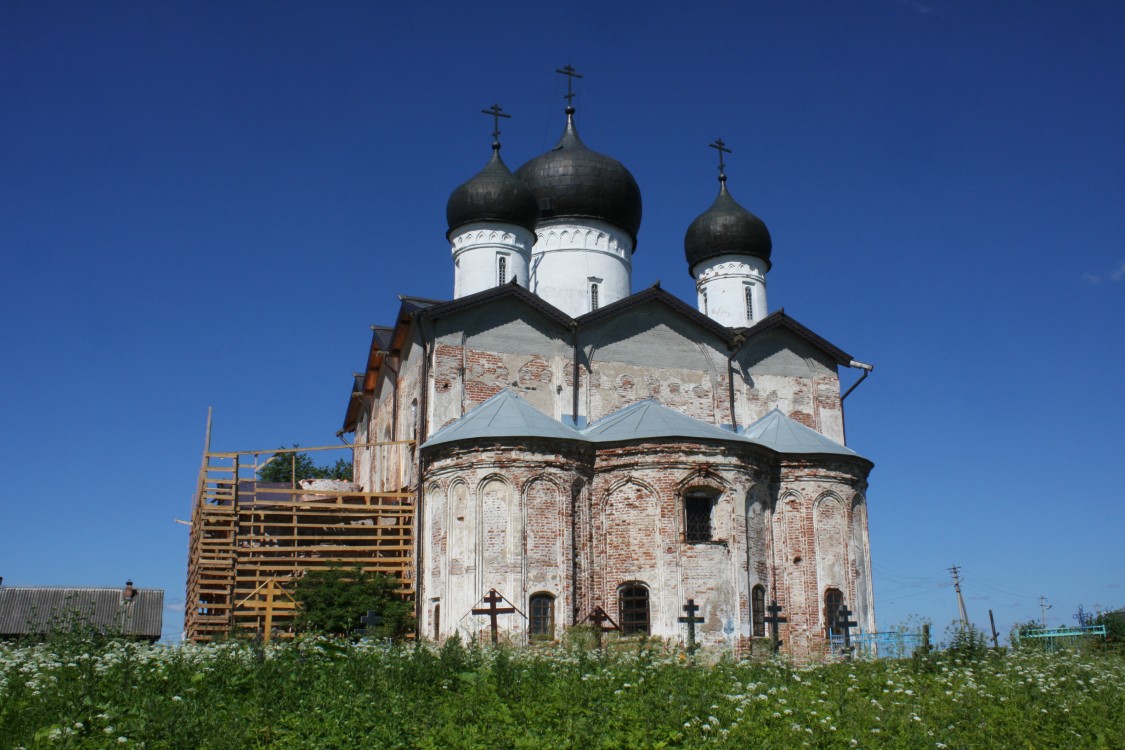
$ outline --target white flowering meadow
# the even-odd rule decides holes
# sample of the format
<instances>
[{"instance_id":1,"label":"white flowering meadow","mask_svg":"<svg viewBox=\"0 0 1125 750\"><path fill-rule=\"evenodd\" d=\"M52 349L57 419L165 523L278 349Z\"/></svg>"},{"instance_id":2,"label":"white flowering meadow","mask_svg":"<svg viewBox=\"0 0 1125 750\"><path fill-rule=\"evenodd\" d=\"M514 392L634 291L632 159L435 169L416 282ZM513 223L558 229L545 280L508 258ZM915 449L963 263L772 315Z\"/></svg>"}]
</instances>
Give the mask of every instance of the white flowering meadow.
<instances>
[{"instance_id":1,"label":"white flowering meadow","mask_svg":"<svg viewBox=\"0 0 1125 750\"><path fill-rule=\"evenodd\" d=\"M1125 656L1102 652L1086 654L999 652L969 662L938 654L912 660L841 663L796 667L784 663L694 662L650 644L622 645L609 654L574 648L519 650L472 647L390 647L312 639L264 648L246 643L171 647L112 642L94 645L76 640L30 645L0 645L0 748L310 748L756 748L1125 748Z\"/></svg>"}]
</instances>

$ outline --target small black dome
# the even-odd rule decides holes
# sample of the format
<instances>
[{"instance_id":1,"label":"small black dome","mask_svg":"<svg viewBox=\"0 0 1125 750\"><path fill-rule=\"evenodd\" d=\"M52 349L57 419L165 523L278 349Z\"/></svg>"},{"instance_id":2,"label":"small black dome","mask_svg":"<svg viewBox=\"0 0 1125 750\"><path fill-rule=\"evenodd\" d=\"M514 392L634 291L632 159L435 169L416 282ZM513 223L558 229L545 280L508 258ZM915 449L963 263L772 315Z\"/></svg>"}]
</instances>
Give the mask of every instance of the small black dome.
<instances>
[{"instance_id":1,"label":"small black dome","mask_svg":"<svg viewBox=\"0 0 1125 750\"><path fill-rule=\"evenodd\" d=\"M493 154L487 165L475 176L455 189L448 200L446 210L448 226L447 237L456 229L473 222L499 222L512 224L534 231L539 213L538 204L531 190L511 173L500 157L498 148L494 147Z\"/></svg>"},{"instance_id":2,"label":"small black dome","mask_svg":"<svg viewBox=\"0 0 1125 750\"><path fill-rule=\"evenodd\" d=\"M517 170L516 174L531 190L538 202L540 219L557 218L585 218L601 220L625 230L631 237L635 246L641 221L642 207L640 190L633 176L622 164L613 158L588 149L579 138L573 122L572 110L568 110L566 129L556 146L549 151L529 161Z\"/></svg>"},{"instance_id":3,"label":"small black dome","mask_svg":"<svg viewBox=\"0 0 1125 750\"><path fill-rule=\"evenodd\" d=\"M695 219L688 228L684 240L685 254L690 272L700 261L723 255L747 255L757 257L765 261L769 271L772 242L768 229L762 220L739 205L730 195L723 180L719 194L709 209Z\"/></svg>"}]
</instances>

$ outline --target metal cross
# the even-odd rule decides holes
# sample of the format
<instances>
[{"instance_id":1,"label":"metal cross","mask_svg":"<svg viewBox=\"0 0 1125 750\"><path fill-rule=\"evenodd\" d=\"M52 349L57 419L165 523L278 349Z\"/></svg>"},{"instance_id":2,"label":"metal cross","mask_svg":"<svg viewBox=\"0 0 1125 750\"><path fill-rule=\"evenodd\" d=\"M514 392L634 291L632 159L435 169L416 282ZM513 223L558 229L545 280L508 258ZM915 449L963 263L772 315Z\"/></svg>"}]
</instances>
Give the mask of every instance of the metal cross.
<instances>
[{"instance_id":1,"label":"metal cross","mask_svg":"<svg viewBox=\"0 0 1125 750\"><path fill-rule=\"evenodd\" d=\"M693 653L696 648L695 629L696 623L704 623L704 618L695 615L701 608L695 604L694 599L689 598L686 603L682 608L686 615L678 618L679 622L688 624L688 649L689 653Z\"/></svg>"},{"instance_id":2,"label":"metal cross","mask_svg":"<svg viewBox=\"0 0 1125 750\"><path fill-rule=\"evenodd\" d=\"M718 167L719 171L719 178L720 182L725 182L726 178L725 173L724 153L732 153L731 149L727 148L723 140L720 138L708 146L716 149L719 153L719 163Z\"/></svg>"},{"instance_id":3,"label":"metal cross","mask_svg":"<svg viewBox=\"0 0 1125 750\"><path fill-rule=\"evenodd\" d=\"M771 637L773 653L777 654L780 648L779 631L779 625L788 623L788 618L780 616L780 612L784 609L775 600L771 600L770 604L766 609L770 614L762 619L770 625L771 633Z\"/></svg>"},{"instance_id":4,"label":"metal cross","mask_svg":"<svg viewBox=\"0 0 1125 750\"><path fill-rule=\"evenodd\" d=\"M367 635L372 628L379 626L383 624L383 618L373 610L368 610L366 614L360 617L360 623L368 627L356 629L356 633L361 636Z\"/></svg>"},{"instance_id":5,"label":"metal cross","mask_svg":"<svg viewBox=\"0 0 1125 750\"><path fill-rule=\"evenodd\" d=\"M589 621L595 625L595 630L596 638L599 649L602 649L602 637L604 632L618 631L621 629L604 610L601 606L595 606L591 612L582 622ZM604 625L607 621L611 624L608 626Z\"/></svg>"},{"instance_id":6,"label":"metal cross","mask_svg":"<svg viewBox=\"0 0 1125 750\"><path fill-rule=\"evenodd\" d=\"M568 64L564 68L556 69L556 72L567 76L568 80L568 93L564 96L568 101L568 109L572 109L573 105L572 100L575 95L572 89L572 80L575 78L583 79L583 75L579 74L574 67Z\"/></svg>"},{"instance_id":7,"label":"metal cross","mask_svg":"<svg viewBox=\"0 0 1125 750\"><path fill-rule=\"evenodd\" d=\"M837 617L835 625L843 630L845 652L850 654L851 650L850 633L850 629L858 625L856 621L850 619L853 613L845 605L841 604L837 611Z\"/></svg>"},{"instance_id":8,"label":"metal cross","mask_svg":"<svg viewBox=\"0 0 1125 750\"><path fill-rule=\"evenodd\" d=\"M481 113L492 116L494 120L493 143L494 146L499 145L499 137L500 133L499 124L499 117L510 119L512 115L503 113L502 109L498 103L495 103L488 109L481 110Z\"/></svg>"},{"instance_id":9,"label":"metal cross","mask_svg":"<svg viewBox=\"0 0 1125 750\"><path fill-rule=\"evenodd\" d=\"M490 606L487 608L473 608L470 612L474 615L486 615L490 617L491 637L494 646L498 641L497 616L501 614L512 614L516 612L515 607L497 607L498 603L506 601L504 597L493 588L483 597L482 601L487 602Z\"/></svg>"}]
</instances>

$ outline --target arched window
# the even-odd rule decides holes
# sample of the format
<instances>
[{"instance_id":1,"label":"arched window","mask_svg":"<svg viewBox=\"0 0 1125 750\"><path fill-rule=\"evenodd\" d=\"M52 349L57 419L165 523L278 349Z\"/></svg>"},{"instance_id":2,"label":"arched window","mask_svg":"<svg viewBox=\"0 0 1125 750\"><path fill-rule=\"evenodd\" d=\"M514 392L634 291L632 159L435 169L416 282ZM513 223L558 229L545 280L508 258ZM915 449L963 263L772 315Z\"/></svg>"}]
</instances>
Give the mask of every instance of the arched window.
<instances>
[{"instance_id":1,"label":"arched window","mask_svg":"<svg viewBox=\"0 0 1125 750\"><path fill-rule=\"evenodd\" d=\"M829 588L825 591L824 598L825 607L824 618L828 635L838 634L840 630L837 623L840 621L840 610L843 606L844 602L843 594L839 589L833 588Z\"/></svg>"},{"instance_id":2,"label":"arched window","mask_svg":"<svg viewBox=\"0 0 1125 750\"><path fill-rule=\"evenodd\" d=\"M691 488L684 493L684 541L688 543L707 542L713 540L712 513L716 498L716 492L709 488Z\"/></svg>"},{"instance_id":3,"label":"arched window","mask_svg":"<svg viewBox=\"0 0 1125 750\"><path fill-rule=\"evenodd\" d=\"M592 283L590 287L591 312L599 308L599 289L597 283Z\"/></svg>"},{"instance_id":4,"label":"arched window","mask_svg":"<svg viewBox=\"0 0 1125 750\"><path fill-rule=\"evenodd\" d=\"M637 583L623 585L619 590L619 603L620 623L623 635L650 633L649 598L649 591L645 585Z\"/></svg>"},{"instance_id":5,"label":"arched window","mask_svg":"<svg viewBox=\"0 0 1125 750\"><path fill-rule=\"evenodd\" d=\"M752 287L748 285L745 288L745 302L747 322L753 324L754 316L752 294Z\"/></svg>"},{"instance_id":6,"label":"arched window","mask_svg":"<svg viewBox=\"0 0 1125 750\"><path fill-rule=\"evenodd\" d=\"M708 313L708 304L707 291L703 291L701 296L702 306L702 313L707 316Z\"/></svg>"},{"instance_id":7,"label":"arched window","mask_svg":"<svg viewBox=\"0 0 1125 750\"><path fill-rule=\"evenodd\" d=\"M507 267L507 259L503 256L498 257L498 285L502 285L506 283Z\"/></svg>"},{"instance_id":8,"label":"arched window","mask_svg":"<svg viewBox=\"0 0 1125 750\"><path fill-rule=\"evenodd\" d=\"M752 633L754 637L765 637L765 590L764 586L758 585L752 589L751 607L752 609Z\"/></svg>"},{"instance_id":9,"label":"arched window","mask_svg":"<svg viewBox=\"0 0 1125 750\"><path fill-rule=\"evenodd\" d=\"M531 596L529 602L529 636L550 638L554 638L554 607L555 597L548 593L538 593Z\"/></svg>"},{"instance_id":10,"label":"arched window","mask_svg":"<svg viewBox=\"0 0 1125 750\"><path fill-rule=\"evenodd\" d=\"M441 608L440 604L435 604L433 616L433 637L435 641L440 640L440 614Z\"/></svg>"}]
</instances>

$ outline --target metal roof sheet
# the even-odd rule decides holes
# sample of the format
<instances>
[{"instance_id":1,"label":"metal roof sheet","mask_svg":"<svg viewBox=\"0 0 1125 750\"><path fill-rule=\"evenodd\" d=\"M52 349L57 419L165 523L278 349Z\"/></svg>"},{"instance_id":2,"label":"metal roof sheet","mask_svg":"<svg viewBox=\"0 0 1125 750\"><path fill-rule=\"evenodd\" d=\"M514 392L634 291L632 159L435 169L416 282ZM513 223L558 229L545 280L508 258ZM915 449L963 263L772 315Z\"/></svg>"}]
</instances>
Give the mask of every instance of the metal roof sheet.
<instances>
[{"instance_id":1,"label":"metal roof sheet","mask_svg":"<svg viewBox=\"0 0 1125 750\"><path fill-rule=\"evenodd\" d=\"M423 449L460 440L530 437L539 437L574 440L583 440L580 433L541 413L509 389L505 389L433 435L422 445Z\"/></svg>"},{"instance_id":2,"label":"metal roof sheet","mask_svg":"<svg viewBox=\"0 0 1125 750\"><path fill-rule=\"evenodd\" d=\"M859 457L858 453L810 428L788 417L776 408L752 424L742 429L742 434L746 439L784 454L834 454Z\"/></svg>"},{"instance_id":3,"label":"metal roof sheet","mask_svg":"<svg viewBox=\"0 0 1125 750\"><path fill-rule=\"evenodd\" d=\"M667 407L651 398L630 405L602 418L583 431L582 435L592 442L614 442L653 438L679 438L732 441L739 442L743 439L735 433L690 417Z\"/></svg>"},{"instance_id":4,"label":"metal roof sheet","mask_svg":"<svg viewBox=\"0 0 1125 750\"><path fill-rule=\"evenodd\" d=\"M160 639L161 634L164 590L135 588L133 597L125 602L122 588L33 587L13 586L1 586L0 591L0 637L48 633L53 628L66 628L79 623L107 633L144 638Z\"/></svg>"}]
</instances>

